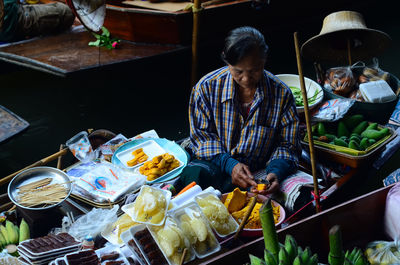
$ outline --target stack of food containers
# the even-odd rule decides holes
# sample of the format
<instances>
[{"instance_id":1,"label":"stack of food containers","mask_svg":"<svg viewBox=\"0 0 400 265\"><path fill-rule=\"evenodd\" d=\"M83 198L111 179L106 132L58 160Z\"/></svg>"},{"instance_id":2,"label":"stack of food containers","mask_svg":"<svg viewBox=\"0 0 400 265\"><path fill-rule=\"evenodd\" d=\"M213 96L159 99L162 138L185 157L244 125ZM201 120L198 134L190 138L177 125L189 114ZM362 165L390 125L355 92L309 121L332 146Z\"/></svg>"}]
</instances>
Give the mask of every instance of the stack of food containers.
<instances>
[{"instance_id":1,"label":"stack of food containers","mask_svg":"<svg viewBox=\"0 0 400 265\"><path fill-rule=\"evenodd\" d=\"M237 231L239 226L213 191L204 191L199 193L186 203L181 203L172 205L171 200L171 192L150 186L144 185L141 189L135 201L122 207L122 210L130 216L132 220L140 224L132 227L121 234L121 238L124 242L140 259L141 264L146 265L159 264L178 265L183 258L183 263L189 262L195 259L196 257L201 259L219 251L221 247L218 238L223 238Z\"/></svg>"}]
</instances>

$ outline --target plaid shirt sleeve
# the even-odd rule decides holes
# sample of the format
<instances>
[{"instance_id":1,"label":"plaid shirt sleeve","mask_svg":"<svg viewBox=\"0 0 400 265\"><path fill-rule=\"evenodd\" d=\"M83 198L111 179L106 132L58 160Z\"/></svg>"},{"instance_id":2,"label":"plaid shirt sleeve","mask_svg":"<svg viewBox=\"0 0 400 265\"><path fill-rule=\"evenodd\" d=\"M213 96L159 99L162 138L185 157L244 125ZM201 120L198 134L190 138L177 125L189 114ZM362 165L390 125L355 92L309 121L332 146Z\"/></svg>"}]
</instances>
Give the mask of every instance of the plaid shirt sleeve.
<instances>
[{"instance_id":1,"label":"plaid shirt sleeve","mask_svg":"<svg viewBox=\"0 0 400 265\"><path fill-rule=\"evenodd\" d=\"M197 158L209 160L213 158L215 155L226 152L221 142L214 125L212 114L212 109L209 102L205 99L205 90L207 85L204 83L199 83L193 90L190 98L189 107L190 138L192 145L192 150Z\"/></svg>"},{"instance_id":2,"label":"plaid shirt sleeve","mask_svg":"<svg viewBox=\"0 0 400 265\"><path fill-rule=\"evenodd\" d=\"M283 91L287 91L284 96L286 104L283 107L283 113L281 119L280 126L279 143L276 147L271 156L269 162L275 159L283 159L290 160L294 162L297 167L298 165L298 157L301 152L301 149L299 133L299 119L296 108L293 96L287 89Z\"/></svg>"}]
</instances>

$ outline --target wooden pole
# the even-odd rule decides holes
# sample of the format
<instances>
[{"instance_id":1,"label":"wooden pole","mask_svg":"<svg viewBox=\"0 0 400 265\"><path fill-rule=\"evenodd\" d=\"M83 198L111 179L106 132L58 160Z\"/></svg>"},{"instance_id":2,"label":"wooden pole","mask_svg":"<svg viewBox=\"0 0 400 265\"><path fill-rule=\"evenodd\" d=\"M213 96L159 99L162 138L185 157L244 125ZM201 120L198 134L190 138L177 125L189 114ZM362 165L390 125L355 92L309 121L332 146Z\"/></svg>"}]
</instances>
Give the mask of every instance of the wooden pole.
<instances>
[{"instance_id":1,"label":"wooden pole","mask_svg":"<svg viewBox=\"0 0 400 265\"><path fill-rule=\"evenodd\" d=\"M302 93L304 109L305 118L307 129L308 140L309 142L310 156L314 186L314 190L316 205L316 211L319 212L321 211L320 206L319 194L316 167L314 152L314 147L312 135L312 131L309 111L307 94L305 86L303 73L302 70L302 66L298 41L297 32L295 32L294 35L295 48L296 52L297 63L299 75L301 89Z\"/></svg>"},{"instance_id":2,"label":"wooden pole","mask_svg":"<svg viewBox=\"0 0 400 265\"><path fill-rule=\"evenodd\" d=\"M4 184L9 182L12 178L21 172L25 170L30 168L44 165L56 159L60 156L62 156L66 154L69 149L67 148L65 148L53 154L34 163L24 168L5 177L1 179L0 180L0 186Z\"/></svg>"},{"instance_id":3,"label":"wooden pole","mask_svg":"<svg viewBox=\"0 0 400 265\"><path fill-rule=\"evenodd\" d=\"M351 52L351 43L350 39L347 39L347 52L349 64L350 67L352 65Z\"/></svg>"},{"instance_id":4,"label":"wooden pole","mask_svg":"<svg viewBox=\"0 0 400 265\"><path fill-rule=\"evenodd\" d=\"M199 25L201 6L200 0L194 0L194 5L192 8L193 16L193 20L192 41L192 62L191 83L192 88L196 83L198 79L197 75L198 68L197 70L198 62L198 37Z\"/></svg>"},{"instance_id":5,"label":"wooden pole","mask_svg":"<svg viewBox=\"0 0 400 265\"><path fill-rule=\"evenodd\" d=\"M59 156L57 162L57 169L60 169L61 171L62 163L62 156ZM64 148L64 144L61 144L60 147L59 151L63 150Z\"/></svg>"}]
</instances>

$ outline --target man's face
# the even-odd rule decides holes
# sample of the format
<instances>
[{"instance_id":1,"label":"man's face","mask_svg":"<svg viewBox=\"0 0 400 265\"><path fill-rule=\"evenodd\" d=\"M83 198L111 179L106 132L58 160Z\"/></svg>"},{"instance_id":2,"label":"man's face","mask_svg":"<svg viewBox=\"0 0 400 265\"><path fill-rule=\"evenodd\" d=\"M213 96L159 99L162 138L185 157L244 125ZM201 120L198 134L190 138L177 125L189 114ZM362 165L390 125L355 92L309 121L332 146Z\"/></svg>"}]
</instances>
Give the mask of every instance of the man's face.
<instances>
[{"instance_id":1,"label":"man's face","mask_svg":"<svg viewBox=\"0 0 400 265\"><path fill-rule=\"evenodd\" d=\"M234 81L242 88L249 89L255 89L258 83L262 77L264 69L265 61L263 58L261 58L258 52L254 52L240 60L236 65L232 65L228 64L229 71L233 77Z\"/></svg>"}]
</instances>

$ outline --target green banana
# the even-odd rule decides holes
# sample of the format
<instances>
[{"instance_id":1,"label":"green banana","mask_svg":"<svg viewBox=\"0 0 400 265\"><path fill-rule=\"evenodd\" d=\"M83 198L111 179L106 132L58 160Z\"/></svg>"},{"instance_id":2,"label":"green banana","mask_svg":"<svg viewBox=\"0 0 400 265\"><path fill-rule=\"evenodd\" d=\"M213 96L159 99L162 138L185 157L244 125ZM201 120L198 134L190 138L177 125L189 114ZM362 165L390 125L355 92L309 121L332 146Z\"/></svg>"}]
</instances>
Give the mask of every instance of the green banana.
<instances>
[{"instance_id":1,"label":"green banana","mask_svg":"<svg viewBox=\"0 0 400 265\"><path fill-rule=\"evenodd\" d=\"M265 264L264 260L261 259L251 254L249 254L250 260L250 264L253 265L265 265Z\"/></svg>"},{"instance_id":2,"label":"green banana","mask_svg":"<svg viewBox=\"0 0 400 265\"><path fill-rule=\"evenodd\" d=\"M18 235L14 225L11 221L7 220L6 221L6 225L7 233L9 238L10 244L14 244L18 243Z\"/></svg>"},{"instance_id":3,"label":"green banana","mask_svg":"<svg viewBox=\"0 0 400 265\"><path fill-rule=\"evenodd\" d=\"M4 225L0 225L0 231L2 234L6 242L6 244L10 244L9 237L5 226Z\"/></svg>"},{"instance_id":4,"label":"green banana","mask_svg":"<svg viewBox=\"0 0 400 265\"><path fill-rule=\"evenodd\" d=\"M30 231L29 227L27 223L23 218L20 223L19 232L19 243L26 240L30 238Z\"/></svg>"},{"instance_id":5,"label":"green banana","mask_svg":"<svg viewBox=\"0 0 400 265\"><path fill-rule=\"evenodd\" d=\"M278 263L274 256L269 250L265 249L264 250L264 260L267 265L278 265Z\"/></svg>"},{"instance_id":6,"label":"green banana","mask_svg":"<svg viewBox=\"0 0 400 265\"><path fill-rule=\"evenodd\" d=\"M294 259L293 264L294 265L304 265L302 262L300 257L298 256Z\"/></svg>"},{"instance_id":7,"label":"green banana","mask_svg":"<svg viewBox=\"0 0 400 265\"><path fill-rule=\"evenodd\" d=\"M298 248L297 252L298 254L296 255L301 256L303 252L303 251L301 247L302 246L298 246L297 250Z\"/></svg>"},{"instance_id":8,"label":"green banana","mask_svg":"<svg viewBox=\"0 0 400 265\"><path fill-rule=\"evenodd\" d=\"M310 248L308 247L306 247L301 256L302 263L304 264L308 264L311 257L311 253L312 255Z\"/></svg>"},{"instance_id":9,"label":"green banana","mask_svg":"<svg viewBox=\"0 0 400 265\"><path fill-rule=\"evenodd\" d=\"M366 265L367 263L367 261L365 257L361 254L353 263L355 265Z\"/></svg>"},{"instance_id":10,"label":"green banana","mask_svg":"<svg viewBox=\"0 0 400 265\"><path fill-rule=\"evenodd\" d=\"M308 265L318 265L318 256L315 252L314 256L313 254L309 260Z\"/></svg>"},{"instance_id":11,"label":"green banana","mask_svg":"<svg viewBox=\"0 0 400 265\"><path fill-rule=\"evenodd\" d=\"M279 260L279 264L288 265L292 262L289 261L289 256L285 248L281 246L280 249L280 250L278 254Z\"/></svg>"},{"instance_id":12,"label":"green banana","mask_svg":"<svg viewBox=\"0 0 400 265\"><path fill-rule=\"evenodd\" d=\"M2 234L1 232L0 234L0 249L5 246L7 245L7 243L3 235Z\"/></svg>"},{"instance_id":13,"label":"green banana","mask_svg":"<svg viewBox=\"0 0 400 265\"><path fill-rule=\"evenodd\" d=\"M285 242L285 248L288 254L289 258L289 262L292 263L297 255L297 244L294 238L290 235L286 235Z\"/></svg>"}]
</instances>

